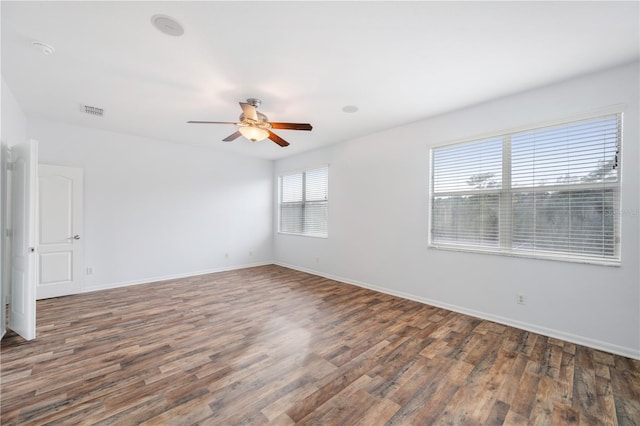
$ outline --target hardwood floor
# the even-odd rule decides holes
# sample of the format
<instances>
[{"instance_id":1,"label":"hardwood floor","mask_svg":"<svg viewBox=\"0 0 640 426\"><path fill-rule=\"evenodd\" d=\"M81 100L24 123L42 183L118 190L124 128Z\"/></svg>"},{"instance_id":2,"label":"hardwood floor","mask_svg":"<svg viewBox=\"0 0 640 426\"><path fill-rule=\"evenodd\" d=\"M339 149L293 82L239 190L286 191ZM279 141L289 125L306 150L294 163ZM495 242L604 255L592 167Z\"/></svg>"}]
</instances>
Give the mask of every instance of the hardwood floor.
<instances>
[{"instance_id":1,"label":"hardwood floor","mask_svg":"<svg viewBox=\"0 0 640 426\"><path fill-rule=\"evenodd\" d=\"M38 301L38 339L28 342L13 334L1 341L1 424L183 424L234 425L238 424L369 425L618 424L631 425L640 423L640 362L524 331L273 265Z\"/></svg>"}]
</instances>

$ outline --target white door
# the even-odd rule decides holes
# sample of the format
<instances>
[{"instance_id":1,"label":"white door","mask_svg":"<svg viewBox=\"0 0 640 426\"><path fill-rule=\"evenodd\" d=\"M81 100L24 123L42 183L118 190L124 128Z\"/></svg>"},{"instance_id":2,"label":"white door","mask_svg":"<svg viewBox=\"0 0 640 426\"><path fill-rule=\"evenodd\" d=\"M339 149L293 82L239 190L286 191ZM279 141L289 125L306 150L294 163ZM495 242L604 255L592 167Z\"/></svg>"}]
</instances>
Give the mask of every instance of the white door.
<instances>
[{"instance_id":1,"label":"white door","mask_svg":"<svg viewBox=\"0 0 640 426\"><path fill-rule=\"evenodd\" d=\"M35 251L36 243L37 163L37 144L34 140L16 145L11 148L11 222L12 235L11 252L11 295L9 328L13 330L27 340L34 339L36 334L36 259Z\"/></svg>"},{"instance_id":2,"label":"white door","mask_svg":"<svg viewBox=\"0 0 640 426\"><path fill-rule=\"evenodd\" d=\"M83 169L76 168L41 164L38 169L38 249L38 279L36 293L38 299L47 298L79 293L82 287L83 245L81 240L83 227L82 220Z\"/></svg>"}]
</instances>

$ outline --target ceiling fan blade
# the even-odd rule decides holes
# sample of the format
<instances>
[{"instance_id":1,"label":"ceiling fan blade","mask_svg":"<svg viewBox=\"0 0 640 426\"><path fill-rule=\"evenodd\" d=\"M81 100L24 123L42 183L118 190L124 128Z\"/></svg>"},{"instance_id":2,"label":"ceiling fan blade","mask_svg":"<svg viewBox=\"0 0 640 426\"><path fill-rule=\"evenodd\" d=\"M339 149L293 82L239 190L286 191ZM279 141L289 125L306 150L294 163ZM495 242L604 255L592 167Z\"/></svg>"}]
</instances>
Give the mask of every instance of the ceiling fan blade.
<instances>
[{"instance_id":1,"label":"ceiling fan blade","mask_svg":"<svg viewBox=\"0 0 640 426\"><path fill-rule=\"evenodd\" d=\"M243 102L239 102L240 105L243 111L244 117L248 119L250 119L254 121L258 121L258 117L256 109L254 106L248 103Z\"/></svg>"},{"instance_id":2,"label":"ceiling fan blade","mask_svg":"<svg viewBox=\"0 0 640 426\"><path fill-rule=\"evenodd\" d=\"M268 138L274 142L282 147L285 147L289 145L289 143L274 133L270 131L269 130L269 134Z\"/></svg>"},{"instance_id":3,"label":"ceiling fan blade","mask_svg":"<svg viewBox=\"0 0 640 426\"><path fill-rule=\"evenodd\" d=\"M228 124L239 125L239 123L233 122L226 122L208 121L187 121L187 123L192 124Z\"/></svg>"},{"instance_id":4,"label":"ceiling fan blade","mask_svg":"<svg viewBox=\"0 0 640 426\"><path fill-rule=\"evenodd\" d=\"M313 130L311 124L307 123L290 123L274 122L270 122L272 128L277 129L303 130L309 131Z\"/></svg>"},{"instance_id":5,"label":"ceiling fan blade","mask_svg":"<svg viewBox=\"0 0 640 426\"><path fill-rule=\"evenodd\" d=\"M238 131L235 132L222 140L223 141L228 142L232 141L241 136L241 133Z\"/></svg>"}]
</instances>

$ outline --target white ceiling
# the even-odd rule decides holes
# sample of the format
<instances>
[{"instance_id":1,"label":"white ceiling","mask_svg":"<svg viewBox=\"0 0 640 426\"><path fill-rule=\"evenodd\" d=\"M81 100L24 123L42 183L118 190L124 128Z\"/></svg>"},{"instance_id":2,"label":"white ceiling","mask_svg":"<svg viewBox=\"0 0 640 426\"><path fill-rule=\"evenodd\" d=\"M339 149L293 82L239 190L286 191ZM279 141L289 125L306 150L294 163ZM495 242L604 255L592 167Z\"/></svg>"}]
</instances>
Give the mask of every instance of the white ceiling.
<instances>
[{"instance_id":1,"label":"white ceiling","mask_svg":"<svg viewBox=\"0 0 640 426\"><path fill-rule=\"evenodd\" d=\"M273 160L386 129L452 110L631 61L639 58L639 2L138 2L2 2L2 75L27 116L176 142L204 146ZM315 127L312 132L283 130L276 132L292 144L284 149L267 140L253 144L242 137L228 144L220 140L237 130L232 126L185 124L187 120L235 121L241 112L237 102L253 96L264 100L261 109L272 121L309 122ZM155 13L172 16L185 27L184 36L174 38L160 32L149 22ZM80 113L81 103L105 108L102 119ZM33 39L49 43L56 51L47 57L30 45ZM357 105L360 111L349 115L341 110L346 105Z\"/></svg>"}]
</instances>

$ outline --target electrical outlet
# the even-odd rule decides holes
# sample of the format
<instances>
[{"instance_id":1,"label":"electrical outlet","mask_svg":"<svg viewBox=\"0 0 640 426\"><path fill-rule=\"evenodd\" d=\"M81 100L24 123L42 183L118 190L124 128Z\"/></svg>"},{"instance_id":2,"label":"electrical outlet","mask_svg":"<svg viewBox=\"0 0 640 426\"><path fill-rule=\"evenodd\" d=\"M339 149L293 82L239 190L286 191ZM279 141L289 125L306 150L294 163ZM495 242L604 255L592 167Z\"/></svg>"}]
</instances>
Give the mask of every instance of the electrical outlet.
<instances>
[{"instance_id":1,"label":"electrical outlet","mask_svg":"<svg viewBox=\"0 0 640 426\"><path fill-rule=\"evenodd\" d=\"M253 253L251 250L249 253L250 258L252 255L253 257Z\"/></svg>"},{"instance_id":2,"label":"electrical outlet","mask_svg":"<svg viewBox=\"0 0 640 426\"><path fill-rule=\"evenodd\" d=\"M521 305L525 305L526 303L526 299L524 295L522 294L518 294L517 297L517 304Z\"/></svg>"},{"instance_id":3,"label":"electrical outlet","mask_svg":"<svg viewBox=\"0 0 640 426\"><path fill-rule=\"evenodd\" d=\"M318 257L316 257L315 260L316 263L319 263L320 262L320 258Z\"/></svg>"},{"instance_id":4,"label":"electrical outlet","mask_svg":"<svg viewBox=\"0 0 640 426\"><path fill-rule=\"evenodd\" d=\"M224 254L224 256L227 260L229 257L229 253L228 252Z\"/></svg>"},{"instance_id":5,"label":"electrical outlet","mask_svg":"<svg viewBox=\"0 0 640 426\"><path fill-rule=\"evenodd\" d=\"M86 274L89 275L93 275L93 268L91 267L87 267L86 270Z\"/></svg>"}]
</instances>

